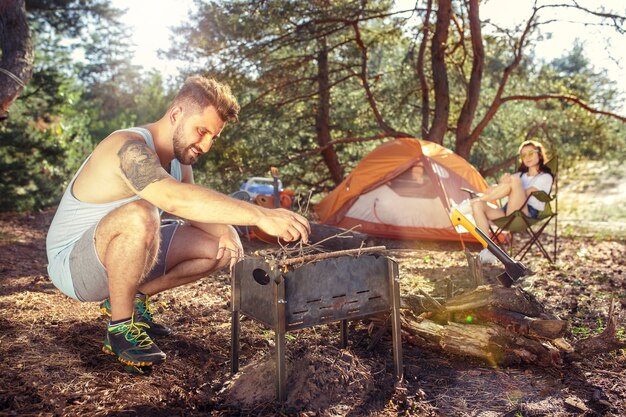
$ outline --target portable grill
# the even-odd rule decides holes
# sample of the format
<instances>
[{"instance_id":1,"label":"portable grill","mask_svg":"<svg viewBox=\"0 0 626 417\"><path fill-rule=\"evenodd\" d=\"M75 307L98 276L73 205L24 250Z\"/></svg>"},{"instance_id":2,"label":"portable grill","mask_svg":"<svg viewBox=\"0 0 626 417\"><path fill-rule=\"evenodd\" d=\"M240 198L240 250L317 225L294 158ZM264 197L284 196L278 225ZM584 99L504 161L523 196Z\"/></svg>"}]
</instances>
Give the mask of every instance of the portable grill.
<instances>
[{"instance_id":1,"label":"portable grill","mask_svg":"<svg viewBox=\"0 0 626 417\"><path fill-rule=\"evenodd\" d=\"M380 254L369 254L356 257L341 256L320 260L297 267L274 266L261 257L246 258L235 265L232 280L231 370L233 374L238 372L239 360L240 313L265 325L275 331L276 371L276 396L281 401L286 401L285 334L289 331L340 321L341 333L341 347L346 348L348 335L348 320L361 319L378 313L389 313L391 318L395 375L399 381L402 377L402 355L399 307L400 303L398 265L392 260Z\"/></svg>"}]
</instances>

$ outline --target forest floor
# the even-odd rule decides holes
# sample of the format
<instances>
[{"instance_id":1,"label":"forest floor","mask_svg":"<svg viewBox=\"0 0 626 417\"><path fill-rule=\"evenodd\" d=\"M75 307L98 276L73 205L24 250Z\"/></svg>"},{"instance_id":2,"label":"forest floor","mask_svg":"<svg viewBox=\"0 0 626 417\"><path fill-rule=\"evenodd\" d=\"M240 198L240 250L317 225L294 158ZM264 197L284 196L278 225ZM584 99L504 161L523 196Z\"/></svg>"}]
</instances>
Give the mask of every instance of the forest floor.
<instances>
[{"instance_id":1,"label":"forest floor","mask_svg":"<svg viewBox=\"0 0 626 417\"><path fill-rule=\"evenodd\" d=\"M404 381L399 387L394 383L391 341L387 336L369 349L368 321L350 321L348 349L339 349L339 324L323 325L288 333L287 348L288 401L282 404L274 402L273 333L251 319L242 321L240 371L235 377L230 374L230 276L220 272L190 285L160 294L153 300L159 308L158 319L174 328L175 334L157 341L168 359L148 376L129 375L118 362L100 351L106 322L95 303L79 303L59 293L46 275L45 234L54 211L36 213L0 213L0 415L89 416L271 416L275 415L324 416L533 416L626 415L626 350L620 350L554 369L523 365L503 368L466 358L403 343ZM592 227L577 235L574 228L558 237L558 261L553 265L533 254L523 262L537 273L519 284L539 299L547 309L570 323L566 339L571 343L602 331L611 299L617 299L621 308L620 333L624 337L626 302L626 236L605 232L595 233ZM399 262L402 294L416 293L420 289L437 296L452 282L459 293L470 271L459 243L378 241L389 247L389 255ZM258 242L243 241L248 254L264 246ZM567 228L576 223L573 216Z\"/></svg>"}]
</instances>

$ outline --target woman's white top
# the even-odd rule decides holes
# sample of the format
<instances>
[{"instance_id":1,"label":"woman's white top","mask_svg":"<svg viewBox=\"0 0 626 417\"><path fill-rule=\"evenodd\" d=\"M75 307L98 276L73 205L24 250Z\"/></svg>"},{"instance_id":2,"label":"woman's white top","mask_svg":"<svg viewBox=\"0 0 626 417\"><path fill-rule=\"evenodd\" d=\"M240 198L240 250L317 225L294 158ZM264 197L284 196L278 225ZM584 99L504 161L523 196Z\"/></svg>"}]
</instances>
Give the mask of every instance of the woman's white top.
<instances>
[{"instance_id":1,"label":"woman's white top","mask_svg":"<svg viewBox=\"0 0 626 417\"><path fill-rule=\"evenodd\" d=\"M530 188L535 188L549 194L553 183L553 178L551 174L544 172L540 172L539 174L532 176L527 173L522 173L520 178L523 186L524 190L528 190ZM545 203L540 201L534 197L530 197L527 204L538 210L540 213L545 207ZM517 176L521 173L516 173Z\"/></svg>"}]
</instances>

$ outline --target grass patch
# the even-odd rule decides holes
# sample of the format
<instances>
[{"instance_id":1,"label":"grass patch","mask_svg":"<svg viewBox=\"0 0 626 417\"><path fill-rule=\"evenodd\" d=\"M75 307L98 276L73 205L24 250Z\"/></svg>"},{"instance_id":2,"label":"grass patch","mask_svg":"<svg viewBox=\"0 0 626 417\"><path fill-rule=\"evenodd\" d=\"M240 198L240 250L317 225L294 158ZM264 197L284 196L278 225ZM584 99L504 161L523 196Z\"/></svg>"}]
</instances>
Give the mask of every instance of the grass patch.
<instances>
[{"instance_id":1,"label":"grass patch","mask_svg":"<svg viewBox=\"0 0 626 417\"><path fill-rule=\"evenodd\" d=\"M561 224L560 233L565 236L592 236L598 239L626 238L626 166L618 161L579 161L569 168L562 171L559 177L558 206L559 220Z\"/></svg>"}]
</instances>

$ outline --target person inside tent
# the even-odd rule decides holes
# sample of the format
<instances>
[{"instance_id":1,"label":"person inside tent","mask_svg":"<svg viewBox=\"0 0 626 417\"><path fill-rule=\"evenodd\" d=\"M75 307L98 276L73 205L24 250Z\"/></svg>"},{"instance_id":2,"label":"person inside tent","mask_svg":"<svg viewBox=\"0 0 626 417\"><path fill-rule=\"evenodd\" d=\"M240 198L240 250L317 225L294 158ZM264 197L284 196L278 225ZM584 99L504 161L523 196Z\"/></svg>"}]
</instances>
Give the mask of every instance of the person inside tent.
<instances>
[{"instance_id":1,"label":"person inside tent","mask_svg":"<svg viewBox=\"0 0 626 417\"><path fill-rule=\"evenodd\" d=\"M403 197L426 198L436 198L437 196L436 190L433 186L432 181L426 173L422 163L418 162L400 175L389 182L388 185L398 194Z\"/></svg>"},{"instance_id":2,"label":"person inside tent","mask_svg":"<svg viewBox=\"0 0 626 417\"><path fill-rule=\"evenodd\" d=\"M550 169L544 164L547 160L543 145L537 141L529 140L522 143L519 147L520 164L516 172L512 174L503 174L498 184L487 189L484 194L470 201L472 213L477 227L486 233L489 229L490 221L510 214L521 209L524 214L531 218L536 218L546 205L534 197L527 198L533 192L540 190L549 193L552 185L553 179ZM486 249L480 252L481 263L497 263L497 258ZM500 208L488 202L498 200L508 198L507 204Z\"/></svg>"}]
</instances>

